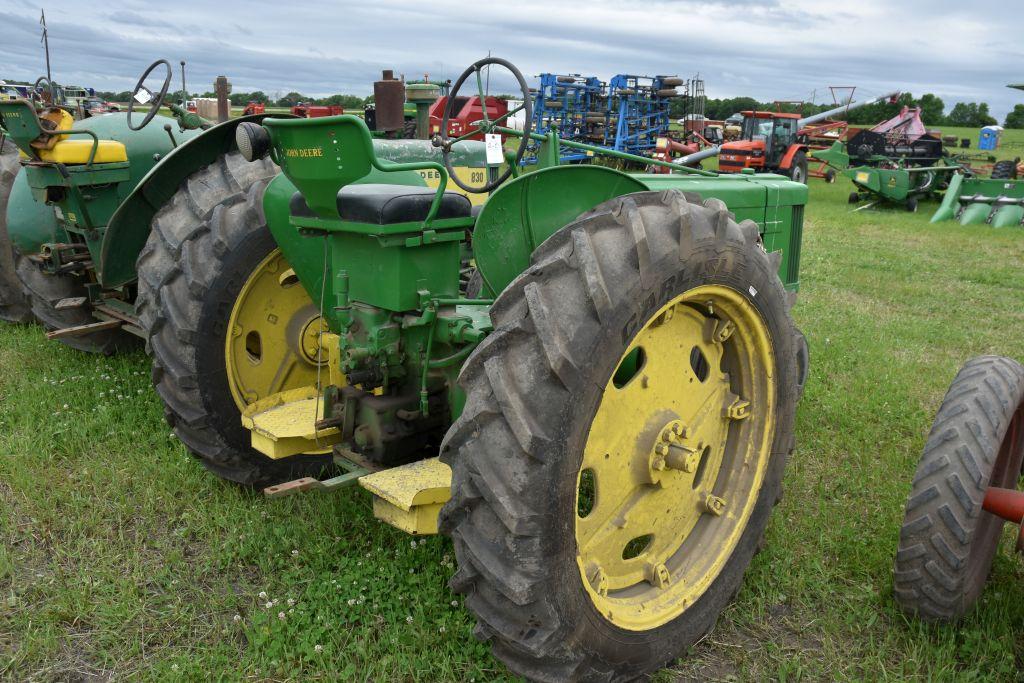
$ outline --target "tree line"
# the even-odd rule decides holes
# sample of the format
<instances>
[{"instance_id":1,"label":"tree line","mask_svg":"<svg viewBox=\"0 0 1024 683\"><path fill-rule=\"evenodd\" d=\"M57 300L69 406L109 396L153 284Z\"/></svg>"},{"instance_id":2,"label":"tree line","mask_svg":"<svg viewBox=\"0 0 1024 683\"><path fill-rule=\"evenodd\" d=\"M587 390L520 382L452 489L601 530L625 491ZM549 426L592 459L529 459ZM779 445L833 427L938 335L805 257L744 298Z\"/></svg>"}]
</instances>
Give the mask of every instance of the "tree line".
<instances>
[{"instance_id":1,"label":"tree line","mask_svg":"<svg viewBox=\"0 0 1024 683\"><path fill-rule=\"evenodd\" d=\"M929 92L916 99L911 93L902 93L893 104L886 101L851 110L845 118L849 123L857 125L873 125L896 116L904 106L920 107L923 121L929 126L949 126L979 128L988 125L995 125L999 122L991 115L988 103L956 103L947 114L943 99ZM707 99L704 116L713 120L723 120L737 112L756 109L771 111L778 109L808 116L834 108L837 104L806 104L802 105L784 104L777 106L770 102L760 102L748 96L722 99ZM1003 124L1007 128L1024 128L1024 104L1018 104L1007 116ZM677 98L672 105L673 116L683 116L686 105L683 98Z\"/></svg>"},{"instance_id":2,"label":"tree line","mask_svg":"<svg viewBox=\"0 0 1024 683\"><path fill-rule=\"evenodd\" d=\"M946 114L943 99L929 92L916 99L911 93L902 93L895 103L882 102L851 110L846 118L849 123L857 125L873 125L897 115L903 106L921 106L923 119L927 126L951 126L975 128L999 123L991 114L987 103L959 102ZM260 91L231 93L229 97L233 106L244 106L250 101L270 106L291 107L301 102L322 105L338 105L348 109L359 110L373 102L373 96L365 97L348 94L336 94L317 98L292 91L282 96L273 96ZM722 99L707 99L704 116L713 120L723 120L737 112L756 109L772 111L777 108L775 103L758 101L748 96ZM801 105L785 104L778 106L784 111L797 112L807 116L834 108L835 104L822 103ZM1002 123L1007 128L1024 128L1024 104L1017 104ZM117 92L97 92L98 96L107 100L125 102L131 97L130 91ZM681 117L687 112L684 97L672 100L671 111L673 118ZM194 93L189 97L217 97L214 92Z\"/></svg>"}]
</instances>

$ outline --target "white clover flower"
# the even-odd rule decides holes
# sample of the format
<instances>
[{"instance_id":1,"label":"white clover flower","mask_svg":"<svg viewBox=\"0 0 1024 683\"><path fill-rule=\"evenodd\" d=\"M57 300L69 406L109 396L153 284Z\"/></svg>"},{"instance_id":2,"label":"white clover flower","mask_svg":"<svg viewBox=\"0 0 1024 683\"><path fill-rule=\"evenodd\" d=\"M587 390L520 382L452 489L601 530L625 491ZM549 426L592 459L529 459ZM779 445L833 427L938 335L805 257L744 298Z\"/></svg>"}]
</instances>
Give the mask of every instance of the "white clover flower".
<instances>
[{"instance_id":1,"label":"white clover flower","mask_svg":"<svg viewBox=\"0 0 1024 683\"><path fill-rule=\"evenodd\" d=\"M450 604L452 605L450 606L457 607L458 605L458 604L457 600L452 600Z\"/></svg>"},{"instance_id":2,"label":"white clover flower","mask_svg":"<svg viewBox=\"0 0 1024 683\"><path fill-rule=\"evenodd\" d=\"M235 616L234 614L233 621L236 623L240 622L242 619L241 615L237 614Z\"/></svg>"},{"instance_id":3,"label":"white clover flower","mask_svg":"<svg viewBox=\"0 0 1024 683\"><path fill-rule=\"evenodd\" d=\"M293 599L289 598L287 601L288 606L290 607L294 606L296 601Z\"/></svg>"},{"instance_id":4,"label":"white clover flower","mask_svg":"<svg viewBox=\"0 0 1024 683\"><path fill-rule=\"evenodd\" d=\"M407 624L408 623L412 624L414 620L412 616L410 615L406 617Z\"/></svg>"},{"instance_id":5,"label":"white clover flower","mask_svg":"<svg viewBox=\"0 0 1024 683\"><path fill-rule=\"evenodd\" d=\"M274 603L269 601L265 603L265 608L268 609L272 608L274 605Z\"/></svg>"},{"instance_id":6,"label":"white clover flower","mask_svg":"<svg viewBox=\"0 0 1024 683\"><path fill-rule=\"evenodd\" d=\"M297 549L293 549L291 552L292 556L297 556L299 555L299 551Z\"/></svg>"},{"instance_id":7,"label":"white clover flower","mask_svg":"<svg viewBox=\"0 0 1024 683\"><path fill-rule=\"evenodd\" d=\"M282 611L278 613L278 617L280 620L284 620L286 617L285 613Z\"/></svg>"},{"instance_id":8,"label":"white clover flower","mask_svg":"<svg viewBox=\"0 0 1024 683\"><path fill-rule=\"evenodd\" d=\"M443 633L442 634L446 632L446 627L442 625L442 626L439 627L439 633Z\"/></svg>"},{"instance_id":9,"label":"white clover flower","mask_svg":"<svg viewBox=\"0 0 1024 683\"><path fill-rule=\"evenodd\" d=\"M319 644L316 644L314 648L315 652L320 653L323 651L323 646Z\"/></svg>"},{"instance_id":10,"label":"white clover flower","mask_svg":"<svg viewBox=\"0 0 1024 683\"><path fill-rule=\"evenodd\" d=\"M179 668L178 664L172 664L171 669L171 670L176 672L180 669Z\"/></svg>"}]
</instances>

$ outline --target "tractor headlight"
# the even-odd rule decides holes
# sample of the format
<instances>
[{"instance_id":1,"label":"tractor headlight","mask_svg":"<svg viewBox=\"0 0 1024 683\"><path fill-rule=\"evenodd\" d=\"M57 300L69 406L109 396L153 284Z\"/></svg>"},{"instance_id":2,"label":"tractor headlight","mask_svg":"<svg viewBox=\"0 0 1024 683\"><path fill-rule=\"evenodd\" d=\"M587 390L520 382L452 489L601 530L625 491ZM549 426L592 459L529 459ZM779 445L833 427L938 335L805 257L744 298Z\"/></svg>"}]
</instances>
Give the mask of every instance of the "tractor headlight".
<instances>
[{"instance_id":1,"label":"tractor headlight","mask_svg":"<svg viewBox=\"0 0 1024 683\"><path fill-rule=\"evenodd\" d=\"M269 133L261 125L251 122L243 122L236 128L235 140L239 151L246 160L251 162L265 157L269 152L271 143Z\"/></svg>"}]
</instances>

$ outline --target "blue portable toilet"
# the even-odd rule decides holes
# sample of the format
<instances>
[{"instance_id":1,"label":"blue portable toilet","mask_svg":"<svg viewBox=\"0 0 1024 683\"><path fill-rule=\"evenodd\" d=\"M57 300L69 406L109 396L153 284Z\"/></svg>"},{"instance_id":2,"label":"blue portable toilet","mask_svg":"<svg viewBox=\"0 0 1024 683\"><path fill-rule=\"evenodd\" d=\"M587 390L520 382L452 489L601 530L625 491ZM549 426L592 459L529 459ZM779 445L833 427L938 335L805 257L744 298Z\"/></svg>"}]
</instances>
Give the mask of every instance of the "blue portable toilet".
<instances>
[{"instance_id":1,"label":"blue portable toilet","mask_svg":"<svg viewBox=\"0 0 1024 683\"><path fill-rule=\"evenodd\" d=\"M1000 126L985 126L980 131L978 147L981 150L995 150L998 146L1003 128Z\"/></svg>"}]
</instances>

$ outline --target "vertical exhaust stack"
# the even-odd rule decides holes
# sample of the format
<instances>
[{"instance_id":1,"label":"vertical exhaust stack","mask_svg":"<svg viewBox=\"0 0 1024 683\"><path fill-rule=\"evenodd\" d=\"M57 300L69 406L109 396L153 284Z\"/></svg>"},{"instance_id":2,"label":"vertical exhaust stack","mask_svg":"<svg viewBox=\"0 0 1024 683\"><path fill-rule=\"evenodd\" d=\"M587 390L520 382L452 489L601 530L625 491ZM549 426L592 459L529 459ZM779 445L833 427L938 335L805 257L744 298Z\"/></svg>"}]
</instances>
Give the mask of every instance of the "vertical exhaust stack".
<instances>
[{"instance_id":1,"label":"vertical exhaust stack","mask_svg":"<svg viewBox=\"0 0 1024 683\"><path fill-rule=\"evenodd\" d=\"M374 83L374 95L376 111L376 131L389 132L400 130L404 127L405 86L403 82L395 78L392 70L383 70L382 78Z\"/></svg>"}]
</instances>

